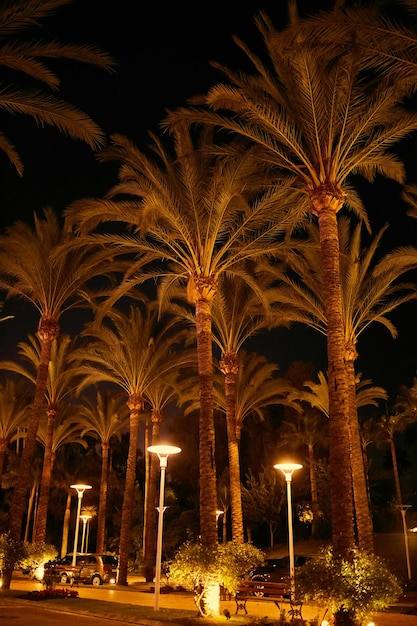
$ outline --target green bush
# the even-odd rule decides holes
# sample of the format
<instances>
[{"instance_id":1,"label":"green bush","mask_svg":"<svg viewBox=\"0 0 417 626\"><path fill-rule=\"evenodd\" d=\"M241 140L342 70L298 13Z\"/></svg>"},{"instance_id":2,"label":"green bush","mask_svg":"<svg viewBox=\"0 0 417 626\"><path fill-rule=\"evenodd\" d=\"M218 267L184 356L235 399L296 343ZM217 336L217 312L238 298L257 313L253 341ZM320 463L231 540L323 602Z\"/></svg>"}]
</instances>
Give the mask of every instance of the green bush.
<instances>
[{"instance_id":1,"label":"green bush","mask_svg":"<svg viewBox=\"0 0 417 626\"><path fill-rule=\"evenodd\" d=\"M55 546L47 544L43 542L36 543L29 543L25 544L26 552L25 558L21 560L21 565L24 569L28 569L32 571L35 571L47 562L53 560L58 556L58 552Z\"/></svg>"},{"instance_id":2,"label":"green bush","mask_svg":"<svg viewBox=\"0 0 417 626\"><path fill-rule=\"evenodd\" d=\"M204 585L216 583L224 586L232 594L236 592L240 582L251 569L263 563L266 555L260 550L249 543L239 544L232 542L210 546L204 546L199 543L187 542L178 549L170 565L170 579L193 589L200 583Z\"/></svg>"},{"instance_id":3,"label":"green bush","mask_svg":"<svg viewBox=\"0 0 417 626\"><path fill-rule=\"evenodd\" d=\"M0 574L5 569L12 567L16 568L21 566L27 556L27 549L23 542L12 539L8 534L0 534Z\"/></svg>"},{"instance_id":4,"label":"green bush","mask_svg":"<svg viewBox=\"0 0 417 626\"><path fill-rule=\"evenodd\" d=\"M327 606L334 615L341 614L352 617L346 623L356 624L367 617L372 613L383 610L391 603L397 600L401 594L402 590L395 576L389 571L384 563L379 557L360 550L356 548L352 548L347 559L338 558L334 556L332 546L322 550L319 556L298 569L295 580L297 596L305 602L311 601L319 605Z\"/></svg>"}]
</instances>

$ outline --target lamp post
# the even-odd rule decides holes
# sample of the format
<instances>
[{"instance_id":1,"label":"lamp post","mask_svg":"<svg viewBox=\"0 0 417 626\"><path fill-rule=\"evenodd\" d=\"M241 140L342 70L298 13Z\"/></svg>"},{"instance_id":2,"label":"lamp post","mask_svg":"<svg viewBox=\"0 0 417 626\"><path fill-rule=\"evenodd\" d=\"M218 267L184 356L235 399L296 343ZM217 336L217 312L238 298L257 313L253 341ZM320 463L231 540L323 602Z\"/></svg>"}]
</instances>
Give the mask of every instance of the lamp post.
<instances>
[{"instance_id":1,"label":"lamp post","mask_svg":"<svg viewBox=\"0 0 417 626\"><path fill-rule=\"evenodd\" d=\"M83 528L81 544L81 553L83 554L88 551L88 537L86 542L86 528L89 521L92 517L91 515L87 514L81 514L80 517L83 523ZM87 549L84 548L86 547Z\"/></svg>"},{"instance_id":2,"label":"lamp post","mask_svg":"<svg viewBox=\"0 0 417 626\"><path fill-rule=\"evenodd\" d=\"M222 510L216 510L216 522L218 525L218 521L221 515L225 516L224 515L225 512ZM217 530L219 534L219 527ZM223 541L224 537L223 536L222 542ZM219 538L218 536L218 540L220 540ZM224 529L223 532L224 534Z\"/></svg>"},{"instance_id":3,"label":"lamp post","mask_svg":"<svg viewBox=\"0 0 417 626\"><path fill-rule=\"evenodd\" d=\"M412 506L408 505L399 504L394 506L400 510L402 518L405 548L406 558L407 570L408 578L410 581L412 577L409 550L408 539L406 521L406 514L407 510Z\"/></svg>"},{"instance_id":4,"label":"lamp post","mask_svg":"<svg viewBox=\"0 0 417 626\"><path fill-rule=\"evenodd\" d=\"M84 492L85 491L92 488L92 485L80 484L74 484L74 485L69 486L77 491L78 499L78 503L76 521L74 541L73 554L72 565L75 566L76 564L76 558L78 543L79 522L80 518L81 504Z\"/></svg>"},{"instance_id":5,"label":"lamp post","mask_svg":"<svg viewBox=\"0 0 417 626\"><path fill-rule=\"evenodd\" d=\"M291 488L292 476L295 471L302 468L302 465L297 463L285 462L285 463L274 464L274 468L281 470L285 477L287 488L287 504L288 526L288 532L289 542L290 580L291 602L294 602L295 596L295 586L294 573L295 569L294 564L294 556L293 533L292 513L291 492Z\"/></svg>"},{"instance_id":6,"label":"lamp post","mask_svg":"<svg viewBox=\"0 0 417 626\"><path fill-rule=\"evenodd\" d=\"M158 611L159 605L160 579L161 569L162 543L163 524L164 504L165 475L168 457L171 454L176 454L181 452L181 448L169 445L161 445L150 446L146 449L150 452L158 455L160 463L160 487L159 496L158 519L157 546L156 557L155 580L154 603L154 611Z\"/></svg>"}]
</instances>

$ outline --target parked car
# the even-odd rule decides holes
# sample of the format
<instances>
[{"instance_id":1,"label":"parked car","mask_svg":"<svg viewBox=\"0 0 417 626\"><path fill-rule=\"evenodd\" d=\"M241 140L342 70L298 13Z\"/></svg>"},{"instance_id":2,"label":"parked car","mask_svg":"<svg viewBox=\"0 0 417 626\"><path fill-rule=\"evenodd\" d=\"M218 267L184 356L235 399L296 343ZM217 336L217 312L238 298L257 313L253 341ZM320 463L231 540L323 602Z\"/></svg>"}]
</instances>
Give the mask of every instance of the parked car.
<instances>
[{"instance_id":1,"label":"parked car","mask_svg":"<svg viewBox=\"0 0 417 626\"><path fill-rule=\"evenodd\" d=\"M76 556L76 564L73 566L73 556L69 554L62 558L45 564L44 570L44 577L46 581L50 577L54 582L58 581L64 584L73 584L75 580L96 586L106 583L116 583L118 575L118 561L117 557L110 555L84 554Z\"/></svg>"},{"instance_id":2,"label":"parked car","mask_svg":"<svg viewBox=\"0 0 417 626\"><path fill-rule=\"evenodd\" d=\"M267 559L262 565L255 568L250 572L249 576L250 580L259 581L259 590L254 593L260 596L265 595L262 589L262 582L284 582L289 581L289 571L290 567L289 560L289 556L277 559ZM308 558L304 556L294 556L294 564L295 568L299 567L305 564Z\"/></svg>"}]
</instances>

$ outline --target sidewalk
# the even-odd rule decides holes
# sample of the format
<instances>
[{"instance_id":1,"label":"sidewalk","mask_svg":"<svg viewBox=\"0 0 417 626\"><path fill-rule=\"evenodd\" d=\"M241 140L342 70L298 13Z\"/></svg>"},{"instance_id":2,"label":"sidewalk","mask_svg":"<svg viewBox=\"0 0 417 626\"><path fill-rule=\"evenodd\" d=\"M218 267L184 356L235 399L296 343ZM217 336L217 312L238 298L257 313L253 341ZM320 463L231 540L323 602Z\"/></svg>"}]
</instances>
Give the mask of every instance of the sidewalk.
<instances>
[{"instance_id":1,"label":"sidewalk","mask_svg":"<svg viewBox=\"0 0 417 626\"><path fill-rule=\"evenodd\" d=\"M14 623L17 617L21 626L35 626L38 622L41 626L48 624L64 626L74 626L74 613L82 617L83 626L101 626L108 621L109 626L119 626L123 624L139 624L143 626L166 626L167 612L171 626L175 625L175 613L179 610L190 611L190 615L197 615L192 592L181 592L163 593L159 595L160 620L157 612L153 613L154 597L149 584L144 583L140 577L129 576L129 584L126 588L108 585L98 588L82 584L77 588L80 599L105 601L100 613L97 609L97 603L93 603L94 611L90 610L88 602L78 603L83 605L80 610L74 610L77 603L66 602L57 607L47 601L39 603L16 597L0 594L0 618L7 617L8 621L2 623ZM417 626L417 615L407 614L417 603L417 593L408 593L386 612L374 614L374 626ZM221 613L226 609L231 613L230 621L221 615L222 621L241 625L266 616L271 620L279 620L279 612L274 603L251 600L247 605L248 615L235 614L236 606L234 601L221 601ZM11 592L22 591L22 595L32 590L41 588L40 584L17 576L12 582ZM314 606L307 605L302 608L303 619L312 619L317 616L322 620L324 615L324 610ZM127 607L138 607L137 616L134 609L127 613ZM52 622L46 621L45 615L50 615ZM289 605L284 604L283 608L289 610ZM166 618L161 621L163 612ZM39 622L34 620L39 615Z\"/></svg>"}]
</instances>

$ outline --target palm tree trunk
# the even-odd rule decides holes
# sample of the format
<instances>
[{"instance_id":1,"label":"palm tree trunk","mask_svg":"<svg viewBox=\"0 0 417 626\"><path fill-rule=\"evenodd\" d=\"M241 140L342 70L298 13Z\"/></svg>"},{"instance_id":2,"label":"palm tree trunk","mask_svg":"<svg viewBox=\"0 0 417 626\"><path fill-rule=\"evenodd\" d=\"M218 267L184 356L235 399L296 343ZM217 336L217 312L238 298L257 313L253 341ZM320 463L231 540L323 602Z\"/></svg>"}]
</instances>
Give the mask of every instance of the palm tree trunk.
<instances>
[{"instance_id":1,"label":"palm tree trunk","mask_svg":"<svg viewBox=\"0 0 417 626\"><path fill-rule=\"evenodd\" d=\"M359 547L369 553L373 554L375 550L372 520L369 504L366 479L359 428L356 395L355 372L352 359L346 356L346 367L348 372L350 383L349 403L350 421L350 435L352 476L353 494L355 509L355 516ZM355 354L352 350L348 353Z\"/></svg>"},{"instance_id":2,"label":"palm tree trunk","mask_svg":"<svg viewBox=\"0 0 417 626\"><path fill-rule=\"evenodd\" d=\"M107 500L108 485L109 441L101 441L101 447L102 460L101 465L101 476L99 500L99 505L97 527L96 552L99 554L105 554L105 534L106 522Z\"/></svg>"},{"instance_id":3,"label":"palm tree trunk","mask_svg":"<svg viewBox=\"0 0 417 626\"><path fill-rule=\"evenodd\" d=\"M146 531L145 522L147 515L147 495L149 487L150 461L150 457L151 455L148 451L148 447L151 445L149 439L149 425L147 420L144 424L144 458L145 462L144 485L144 505L143 518L144 520L142 538L142 548L143 558L145 555L146 535Z\"/></svg>"},{"instance_id":4,"label":"palm tree trunk","mask_svg":"<svg viewBox=\"0 0 417 626\"><path fill-rule=\"evenodd\" d=\"M30 534L30 528L33 514L34 516L35 505L38 489L38 485L34 482L30 491L29 501L25 527L24 540L25 543L29 542Z\"/></svg>"},{"instance_id":5,"label":"palm tree trunk","mask_svg":"<svg viewBox=\"0 0 417 626\"><path fill-rule=\"evenodd\" d=\"M318 534L319 509L317 488L316 475L314 453L314 447L312 444L308 446L309 466L310 488L311 492L312 508L312 513L313 517L312 524L312 538L317 538Z\"/></svg>"},{"instance_id":6,"label":"palm tree trunk","mask_svg":"<svg viewBox=\"0 0 417 626\"><path fill-rule=\"evenodd\" d=\"M41 414L45 407L45 395L52 344L58 333L59 327L57 321L51 318L41 318L38 332L41 342L41 349L36 384L35 395L30 418L27 427L25 442L20 462L17 481L13 491L9 515L9 536L16 541L20 541L24 516L27 509L27 490L30 483L31 471L35 453L36 440ZM15 564L11 564L3 571L3 589L9 589Z\"/></svg>"},{"instance_id":7,"label":"palm tree trunk","mask_svg":"<svg viewBox=\"0 0 417 626\"><path fill-rule=\"evenodd\" d=\"M206 299L198 298L196 304L197 354L198 362L200 405L199 428L199 453L200 487L199 503L201 544L206 545L216 545L218 540L216 515L217 505L216 473L215 462L215 438L213 400L213 371L211 311L210 304Z\"/></svg>"},{"instance_id":8,"label":"palm tree trunk","mask_svg":"<svg viewBox=\"0 0 417 626\"><path fill-rule=\"evenodd\" d=\"M236 402L235 392L236 384L236 378L239 366L238 358L237 354L228 353L223 355L220 364L220 368L225 377L226 420L228 444L229 476L230 486L231 521L232 531L232 540L237 543L244 543L244 538L243 519L241 493L240 464L239 457L239 442L237 433L236 416L235 410Z\"/></svg>"},{"instance_id":9,"label":"palm tree trunk","mask_svg":"<svg viewBox=\"0 0 417 626\"><path fill-rule=\"evenodd\" d=\"M389 443L391 454L393 469L397 501L396 504L402 506L402 499L398 467L396 452L394 439L394 435L390 433Z\"/></svg>"},{"instance_id":10,"label":"palm tree trunk","mask_svg":"<svg viewBox=\"0 0 417 626\"><path fill-rule=\"evenodd\" d=\"M348 403L349 389L345 361L345 347L344 326L342 312L342 293L340 275L338 230L336 209L340 208L340 198L334 198L334 190L323 188L316 199L315 206L318 210L318 219L320 238L323 279L323 289L327 319L328 382L329 390L329 450L331 474L332 537L335 553L344 556L348 554L348 550L354 543L354 525L351 468L350 460L349 411Z\"/></svg>"},{"instance_id":11,"label":"palm tree trunk","mask_svg":"<svg viewBox=\"0 0 417 626\"><path fill-rule=\"evenodd\" d=\"M6 454L8 447L8 441L5 439L1 439L0 444L0 482L3 472Z\"/></svg>"},{"instance_id":12,"label":"palm tree trunk","mask_svg":"<svg viewBox=\"0 0 417 626\"><path fill-rule=\"evenodd\" d=\"M26 498L35 451L37 433L42 412L45 408L45 395L52 344L58 333L58 324L56 320L49 318L41 318L38 332L41 342L41 349L37 374L35 395L26 435L24 448L22 454L17 481L13 492L9 520L9 534L16 541L20 541L22 525L27 503Z\"/></svg>"},{"instance_id":13,"label":"palm tree trunk","mask_svg":"<svg viewBox=\"0 0 417 626\"><path fill-rule=\"evenodd\" d=\"M147 582L153 581L156 558L157 524L156 505L157 507L157 479L160 464L157 455L152 454L150 461L149 482L146 494L146 516L144 520L145 535L144 552L145 578ZM159 411L152 411L152 436L151 434L152 445L158 444L160 432L161 415Z\"/></svg>"},{"instance_id":14,"label":"palm tree trunk","mask_svg":"<svg viewBox=\"0 0 417 626\"><path fill-rule=\"evenodd\" d=\"M47 522L47 517L52 469L52 458L53 454L52 450L57 410L57 406L49 406L47 412L47 425L45 441L45 447L42 471L39 500L35 528L35 536L34 541L40 543L45 542L46 538Z\"/></svg>"},{"instance_id":15,"label":"palm tree trunk","mask_svg":"<svg viewBox=\"0 0 417 626\"><path fill-rule=\"evenodd\" d=\"M129 448L128 453L126 476L121 521L119 547L119 575L118 584L123 585L127 585L128 564L131 544L131 531L135 489L137 450L137 443L139 431L139 412L142 407L142 398L137 394L133 394L129 397L130 421Z\"/></svg>"}]
</instances>

